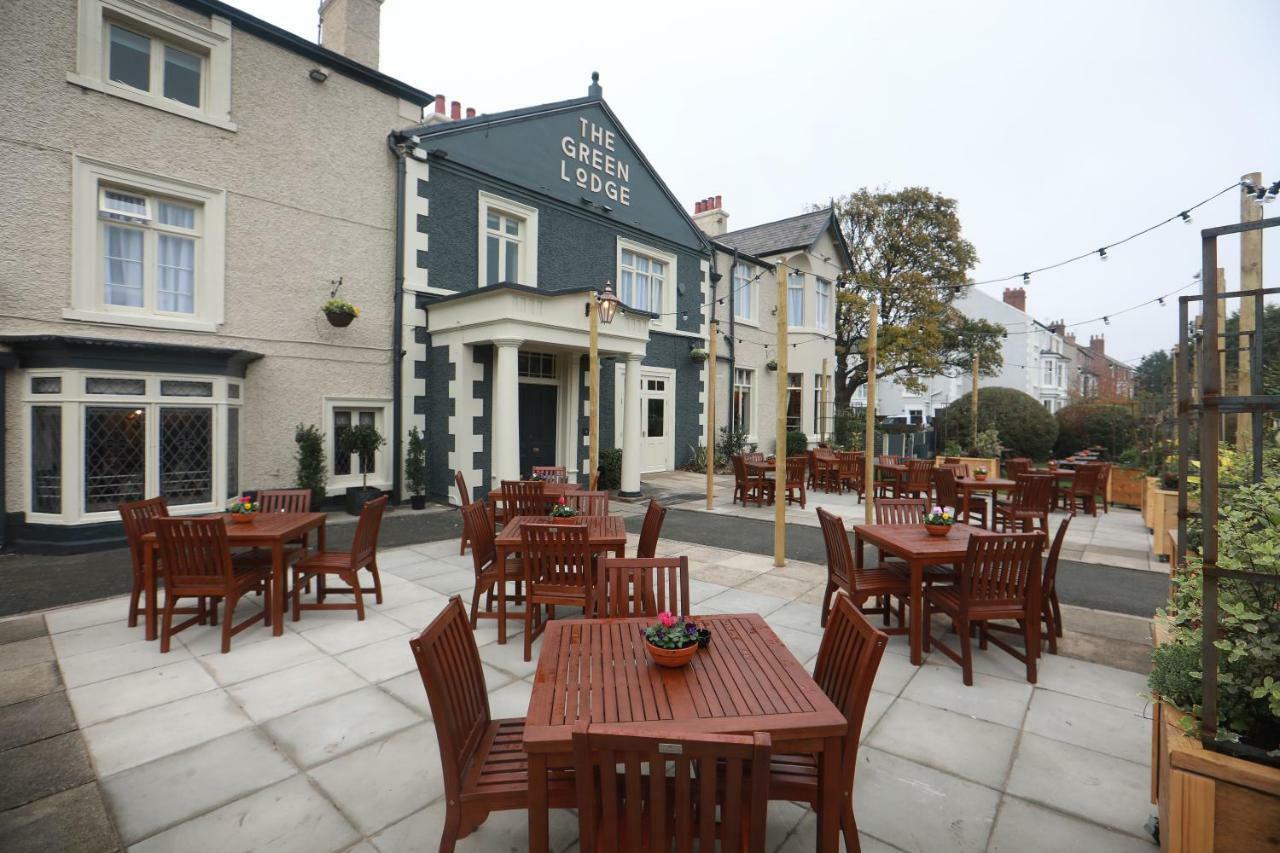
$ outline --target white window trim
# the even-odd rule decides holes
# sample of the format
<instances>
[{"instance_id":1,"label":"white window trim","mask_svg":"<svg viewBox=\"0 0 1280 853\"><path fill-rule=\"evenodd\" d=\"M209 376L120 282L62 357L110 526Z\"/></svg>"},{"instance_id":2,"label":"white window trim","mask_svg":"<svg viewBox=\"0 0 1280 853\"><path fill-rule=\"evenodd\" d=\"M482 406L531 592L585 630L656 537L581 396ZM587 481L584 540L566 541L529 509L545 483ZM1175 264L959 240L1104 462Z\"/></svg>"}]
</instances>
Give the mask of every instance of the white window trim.
<instances>
[{"instance_id":1,"label":"white window trim","mask_svg":"<svg viewBox=\"0 0 1280 853\"><path fill-rule=\"evenodd\" d=\"M231 24L226 18L211 16L208 28L135 0L79 0L76 71L66 74L69 83L147 106L230 131L237 131L237 126L230 118L231 94ZM107 75L108 45L105 39L107 19L203 55L201 107L197 108L111 81Z\"/></svg>"},{"instance_id":2,"label":"white window trim","mask_svg":"<svg viewBox=\"0 0 1280 853\"><path fill-rule=\"evenodd\" d=\"M814 294L814 321L815 327L820 333L829 334L832 330L832 326L834 317L835 293L833 282L815 275ZM819 298L819 286L825 284L827 289L826 295L827 299L827 315L825 324L823 324L818 316Z\"/></svg>"},{"instance_id":3,"label":"white window trim","mask_svg":"<svg viewBox=\"0 0 1280 853\"><path fill-rule=\"evenodd\" d=\"M76 155L73 160L72 265L71 306L63 310L63 319L214 333L224 320L225 262L225 191L176 179L166 178ZM149 193L161 194L200 206L203 224L197 261L194 312L190 317L171 314L154 314L154 304L141 309L106 305L99 280L100 258L98 251L99 211L98 187L105 181Z\"/></svg>"},{"instance_id":4,"label":"white window trim","mask_svg":"<svg viewBox=\"0 0 1280 853\"><path fill-rule=\"evenodd\" d=\"M478 191L478 232L477 283L480 288L487 287L487 214L491 208L498 212L524 220L526 233L523 240L524 257L521 261L521 277L525 280L518 283L531 287L538 287L537 273L538 267L538 209L485 191Z\"/></svg>"},{"instance_id":5,"label":"white window trim","mask_svg":"<svg viewBox=\"0 0 1280 853\"><path fill-rule=\"evenodd\" d=\"M671 253L618 235L616 249L614 287L616 295L621 293L622 254L627 251L661 261L667 266L662 295L663 303L658 317L651 319L650 327L674 333L680 333L676 321L678 278L677 256ZM692 333L692 337L703 337Z\"/></svg>"},{"instance_id":6,"label":"white window trim","mask_svg":"<svg viewBox=\"0 0 1280 853\"><path fill-rule=\"evenodd\" d=\"M148 409L144 470L146 486L143 497L156 497L159 485L158 420L154 413L160 407L209 408L213 410L212 501L172 507L173 515L206 514L226 507L228 409L240 408L240 459L243 463L246 383L242 378L205 374L173 374L73 368L43 368L17 372L22 426L22 507L27 523L71 526L119 521L118 511L84 512L84 411L86 406L135 406ZM34 452L29 413L34 406L60 406L62 418L61 453L62 513L33 512L32 503L31 462ZM85 393L85 382L88 377L145 379L147 388L143 395L102 395ZM165 397L160 395L160 383L165 380L212 382L212 397ZM31 379L40 376L59 376L63 386L58 394L32 394ZM229 398L229 385L240 385L241 398ZM238 476L243 486L243 464Z\"/></svg>"},{"instance_id":7,"label":"white window trim","mask_svg":"<svg viewBox=\"0 0 1280 853\"><path fill-rule=\"evenodd\" d=\"M757 388L758 384L757 379L758 372L756 368L735 368L734 370L741 370L750 374L750 381L748 387L750 395L749 402L749 414L750 422L748 426L754 428L757 424L758 400ZM744 434L744 440L750 443L757 442L756 432L749 431ZM735 376L730 383L732 390L736 393L738 386ZM731 421L733 413L731 409L730 416Z\"/></svg>"},{"instance_id":8,"label":"white window trim","mask_svg":"<svg viewBox=\"0 0 1280 853\"><path fill-rule=\"evenodd\" d=\"M326 450L330 450L331 444L335 409L369 409L375 411L375 428L388 440L377 453L375 459L375 472L368 478L368 486L387 492L392 488L390 449L391 439L389 418L392 404L391 398L345 398L323 397L322 402L324 431L326 438ZM363 477L353 463L351 474L339 475L334 473L334 454L326 451L326 472L329 486L333 492L363 485Z\"/></svg>"},{"instance_id":9,"label":"white window trim","mask_svg":"<svg viewBox=\"0 0 1280 853\"><path fill-rule=\"evenodd\" d=\"M746 270L746 276L748 280L755 279L747 290L751 295L751 316L745 317L737 313L738 306L741 302L742 291L734 291L734 323L748 325L756 328L760 328L760 301L761 279L756 277L760 273L749 265L739 260L736 267ZM730 281L730 287L734 289L738 286L736 282Z\"/></svg>"},{"instance_id":10,"label":"white window trim","mask_svg":"<svg viewBox=\"0 0 1280 853\"><path fill-rule=\"evenodd\" d=\"M789 330L802 330L810 327L807 324L811 316L809 293L810 289L807 284L807 280L811 274L798 270L793 270L787 273L786 280L785 294L788 301L788 308L787 321ZM804 314L800 323L796 323L790 309L791 278L798 274L801 278L801 302Z\"/></svg>"}]
</instances>

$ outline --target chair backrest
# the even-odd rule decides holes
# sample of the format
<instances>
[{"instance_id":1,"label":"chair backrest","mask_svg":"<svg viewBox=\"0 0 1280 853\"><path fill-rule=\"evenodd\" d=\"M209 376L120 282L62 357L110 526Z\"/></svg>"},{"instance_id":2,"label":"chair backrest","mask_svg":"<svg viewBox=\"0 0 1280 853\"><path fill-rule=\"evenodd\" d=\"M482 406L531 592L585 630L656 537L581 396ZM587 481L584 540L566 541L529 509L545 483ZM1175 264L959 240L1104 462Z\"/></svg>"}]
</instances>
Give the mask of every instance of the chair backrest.
<instances>
[{"instance_id":1,"label":"chair backrest","mask_svg":"<svg viewBox=\"0 0 1280 853\"><path fill-rule=\"evenodd\" d=\"M463 535L471 544L474 569L478 578L493 562L496 555L493 528L489 521L488 508L486 501L473 501L461 508L463 524Z\"/></svg>"},{"instance_id":2,"label":"chair backrest","mask_svg":"<svg viewBox=\"0 0 1280 853\"><path fill-rule=\"evenodd\" d=\"M121 516L135 572L140 574L143 569L143 557L141 538L145 535L155 531L156 519L168 517L167 503L163 497L154 498L119 504L118 509Z\"/></svg>"},{"instance_id":3,"label":"chair backrest","mask_svg":"<svg viewBox=\"0 0 1280 853\"><path fill-rule=\"evenodd\" d=\"M1056 576L1061 549L1070 523L1075 516L1073 512L1063 519L1054 538L1044 566L1041 589L1042 595L1047 596L1056 590Z\"/></svg>"},{"instance_id":4,"label":"chair backrest","mask_svg":"<svg viewBox=\"0 0 1280 853\"><path fill-rule=\"evenodd\" d=\"M907 488L926 492L930 487L934 464L933 460L924 460L912 459L907 461Z\"/></svg>"},{"instance_id":5,"label":"chair backrest","mask_svg":"<svg viewBox=\"0 0 1280 853\"><path fill-rule=\"evenodd\" d=\"M786 465L786 474L787 486L793 486L799 484L803 484L805 478L807 462L806 456L801 455L787 458Z\"/></svg>"},{"instance_id":6,"label":"chair backrest","mask_svg":"<svg viewBox=\"0 0 1280 853\"><path fill-rule=\"evenodd\" d=\"M514 481L502 480L501 485L505 515L507 519L523 516L547 515L544 481Z\"/></svg>"},{"instance_id":7,"label":"chair backrest","mask_svg":"<svg viewBox=\"0 0 1280 853\"><path fill-rule=\"evenodd\" d=\"M491 720L491 715L485 679L477 646L461 598L455 595L420 635L409 640L432 713L440 752L446 798L455 803L460 799L464 775L473 759Z\"/></svg>"},{"instance_id":8,"label":"chair backrest","mask_svg":"<svg viewBox=\"0 0 1280 853\"><path fill-rule=\"evenodd\" d=\"M520 528L523 542L522 557L525 567L525 574L530 586L578 587L586 595L589 612L592 589L592 557L586 524L527 523Z\"/></svg>"},{"instance_id":9,"label":"chair backrest","mask_svg":"<svg viewBox=\"0 0 1280 853\"><path fill-rule=\"evenodd\" d=\"M593 491L582 490L565 494L565 502L577 509L580 514L586 516L607 516L609 512L609 491Z\"/></svg>"},{"instance_id":10,"label":"chair backrest","mask_svg":"<svg viewBox=\"0 0 1280 853\"><path fill-rule=\"evenodd\" d=\"M936 467L940 469L944 468L952 471L953 475L956 479L968 477L970 472L967 464L963 463L944 463Z\"/></svg>"},{"instance_id":11,"label":"chair backrest","mask_svg":"<svg viewBox=\"0 0 1280 853\"><path fill-rule=\"evenodd\" d=\"M454 477L455 484L459 494L460 505L465 506L473 502L470 490L467 488L462 470L456 470Z\"/></svg>"},{"instance_id":12,"label":"chair backrest","mask_svg":"<svg viewBox=\"0 0 1280 853\"><path fill-rule=\"evenodd\" d=\"M743 455L739 454L735 454L731 458L735 479L735 485L744 485L747 481L747 476L746 461Z\"/></svg>"},{"instance_id":13,"label":"chair backrest","mask_svg":"<svg viewBox=\"0 0 1280 853\"><path fill-rule=\"evenodd\" d=\"M1100 463L1087 463L1076 466L1072 486L1072 492L1077 495L1086 495L1093 496L1097 492L1103 471Z\"/></svg>"},{"instance_id":14,"label":"chair backrest","mask_svg":"<svg viewBox=\"0 0 1280 853\"><path fill-rule=\"evenodd\" d=\"M814 679L828 697L843 713L848 723L842 767L844 791L852 790L863 719L874 680L888 641L887 635L874 627L847 595L836 593L815 664Z\"/></svg>"},{"instance_id":15,"label":"chair backrest","mask_svg":"<svg viewBox=\"0 0 1280 853\"><path fill-rule=\"evenodd\" d=\"M231 583L233 571L224 518L178 518L160 517L154 521L161 557L161 570L166 590L176 592L191 588L225 587Z\"/></svg>"},{"instance_id":16,"label":"chair backrest","mask_svg":"<svg viewBox=\"0 0 1280 853\"><path fill-rule=\"evenodd\" d=\"M765 454L761 452L750 452L742 454L744 461L749 462L761 462L765 461Z\"/></svg>"},{"instance_id":17,"label":"chair backrest","mask_svg":"<svg viewBox=\"0 0 1280 853\"><path fill-rule=\"evenodd\" d=\"M594 618L645 616L656 616L664 611L679 615L689 615L691 611L688 557L676 557L624 559L620 558L601 558L598 563L596 578Z\"/></svg>"},{"instance_id":18,"label":"chair backrest","mask_svg":"<svg viewBox=\"0 0 1280 853\"><path fill-rule=\"evenodd\" d=\"M817 513L823 536L826 553L828 576L843 588L856 589L855 565L849 540L844 527L842 518L829 512L825 508L819 507Z\"/></svg>"},{"instance_id":19,"label":"chair backrest","mask_svg":"<svg viewBox=\"0 0 1280 853\"><path fill-rule=\"evenodd\" d=\"M924 514L928 511L927 503L924 499L913 498L909 499L879 499L874 501L876 524L923 524Z\"/></svg>"},{"instance_id":20,"label":"chair backrest","mask_svg":"<svg viewBox=\"0 0 1280 853\"><path fill-rule=\"evenodd\" d=\"M261 512L266 513L284 512L289 513L305 513L311 511L312 489L275 489L271 490L261 490L257 493Z\"/></svg>"},{"instance_id":21,"label":"chair backrest","mask_svg":"<svg viewBox=\"0 0 1280 853\"><path fill-rule=\"evenodd\" d=\"M1030 459L1022 457L1016 457L1006 460L1005 465L1006 476L1010 479L1017 479L1018 475L1027 473L1030 469L1031 464Z\"/></svg>"},{"instance_id":22,"label":"chair backrest","mask_svg":"<svg viewBox=\"0 0 1280 853\"><path fill-rule=\"evenodd\" d=\"M1101 466L1101 471L1097 485L1098 494L1104 493L1108 485L1112 467L1112 463L1108 462L1097 463Z\"/></svg>"},{"instance_id":23,"label":"chair backrest","mask_svg":"<svg viewBox=\"0 0 1280 853\"><path fill-rule=\"evenodd\" d=\"M352 550L353 567L358 568L369 565L376 557L377 544L381 521L389 497L384 495L366 503L362 509L353 539Z\"/></svg>"},{"instance_id":24,"label":"chair backrest","mask_svg":"<svg viewBox=\"0 0 1280 853\"><path fill-rule=\"evenodd\" d=\"M1040 556L1043 549L1044 533L1038 531L1026 533L974 536L969 538L965 560L961 565L959 588L962 611L966 611L970 602L995 601L1024 603L1038 614L1041 588Z\"/></svg>"},{"instance_id":25,"label":"chair backrest","mask_svg":"<svg viewBox=\"0 0 1280 853\"><path fill-rule=\"evenodd\" d=\"M764 851L770 775L771 738L761 731L753 735L693 734L676 737L657 729L638 732L636 728L578 723L572 736L581 850L638 853L642 851L714 851L760 853Z\"/></svg>"},{"instance_id":26,"label":"chair backrest","mask_svg":"<svg viewBox=\"0 0 1280 853\"><path fill-rule=\"evenodd\" d=\"M956 480L956 475L953 466L942 465L936 468L933 473L933 478L936 491L936 504L943 507L951 507L955 513L959 511L960 503Z\"/></svg>"},{"instance_id":27,"label":"chair backrest","mask_svg":"<svg viewBox=\"0 0 1280 853\"><path fill-rule=\"evenodd\" d=\"M565 466L532 466L532 476L541 478L543 481L563 484L568 482L567 471Z\"/></svg>"},{"instance_id":28,"label":"chair backrest","mask_svg":"<svg viewBox=\"0 0 1280 853\"><path fill-rule=\"evenodd\" d=\"M1054 480L1053 475L1021 473L1015 477L1015 487L1012 501L1015 508L1020 510L1043 513L1048 512L1052 499Z\"/></svg>"},{"instance_id":29,"label":"chair backrest","mask_svg":"<svg viewBox=\"0 0 1280 853\"><path fill-rule=\"evenodd\" d=\"M639 559L655 556L662 525L668 510L656 500L651 499L646 512L637 546L636 555Z\"/></svg>"}]
</instances>

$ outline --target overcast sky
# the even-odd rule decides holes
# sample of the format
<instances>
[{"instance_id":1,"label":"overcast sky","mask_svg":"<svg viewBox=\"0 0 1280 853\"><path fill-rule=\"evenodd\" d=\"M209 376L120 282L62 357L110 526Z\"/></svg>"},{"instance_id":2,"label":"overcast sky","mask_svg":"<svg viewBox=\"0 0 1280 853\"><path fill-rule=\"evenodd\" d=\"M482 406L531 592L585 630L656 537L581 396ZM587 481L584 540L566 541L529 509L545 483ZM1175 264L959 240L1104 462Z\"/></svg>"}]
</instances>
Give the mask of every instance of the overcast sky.
<instances>
[{"instance_id":1,"label":"overcast sky","mask_svg":"<svg viewBox=\"0 0 1280 853\"><path fill-rule=\"evenodd\" d=\"M382 14L382 71L485 113L585 95L591 70L599 70L606 99L675 194L689 207L700 197L721 194L733 229L792 215L805 205L860 188L924 185L958 200L964 232L979 252L976 280L1014 274L1096 248L1175 214L1256 169L1270 182L1280 177L1280 2L1265 0L1112 2L779 2L457 3L386 0ZM1239 193L1233 191L1196 212L1191 228L1175 223L1112 251L1108 263L1091 259L1032 278L1027 309L1038 319L1087 320L1178 289L1199 269L1199 227L1239 221ZM1128 360L1176 341L1176 300L1154 306L1074 329L1080 338L1105 332L1109 355ZM230 0L254 14L314 40L316 0ZM1280 233L1265 237L1265 284L1280 287ZM1224 238L1219 253L1231 290L1238 284L1237 238ZM1280 217L1279 201L1265 210Z\"/></svg>"}]
</instances>

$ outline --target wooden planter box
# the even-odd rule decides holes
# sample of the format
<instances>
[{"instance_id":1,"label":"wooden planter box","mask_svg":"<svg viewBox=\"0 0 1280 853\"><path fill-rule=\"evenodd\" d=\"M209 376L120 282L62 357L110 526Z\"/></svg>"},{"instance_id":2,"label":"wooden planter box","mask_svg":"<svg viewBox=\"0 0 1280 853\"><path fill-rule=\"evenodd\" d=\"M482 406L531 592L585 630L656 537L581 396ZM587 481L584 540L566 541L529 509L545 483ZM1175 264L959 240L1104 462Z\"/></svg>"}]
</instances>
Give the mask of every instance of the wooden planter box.
<instances>
[{"instance_id":1,"label":"wooden planter box","mask_svg":"<svg viewBox=\"0 0 1280 853\"><path fill-rule=\"evenodd\" d=\"M1173 551L1168 534L1169 530L1177 531L1177 515L1178 491L1156 488L1151 491L1151 520L1149 526L1153 532L1152 550L1157 556L1167 560L1172 557Z\"/></svg>"},{"instance_id":2,"label":"wooden planter box","mask_svg":"<svg viewBox=\"0 0 1280 853\"><path fill-rule=\"evenodd\" d=\"M1151 511L1153 504L1153 493L1158 487L1158 478L1150 476L1144 477L1141 508L1144 523L1150 533L1154 525L1151 518Z\"/></svg>"},{"instance_id":3,"label":"wooden planter box","mask_svg":"<svg viewBox=\"0 0 1280 853\"><path fill-rule=\"evenodd\" d=\"M971 475L976 468L980 466L986 467L990 477L999 477L999 468L998 459L992 458L959 456L960 462L967 465ZM943 464L946 458L943 454L935 457L935 464Z\"/></svg>"},{"instance_id":4,"label":"wooden planter box","mask_svg":"<svg viewBox=\"0 0 1280 853\"><path fill-rule=\"evenodd\" d=\"M1179 723L1186 715L1153 696L1151 801L1158 805L1161 850L1165 853L1280 853L1280 769L1267 766L1205 749L1197 738L1187 735ZM1152 627L1156 643L1162 642L1164 632L1158 623Z\"/></svg>"},{"instance_id":5,"label":"wooden planter box","mask_svg":"<svg viewBox=\"0 0 1280 853\"><path fill-rule=\"evenodd\" d=\"M1146 477L1143 469L1112 467L1108 487L1110 493L1108 499L1113 504L1123 505L1135 508L1143 507L1143 495Z\"/></svg>"}]
</instances>

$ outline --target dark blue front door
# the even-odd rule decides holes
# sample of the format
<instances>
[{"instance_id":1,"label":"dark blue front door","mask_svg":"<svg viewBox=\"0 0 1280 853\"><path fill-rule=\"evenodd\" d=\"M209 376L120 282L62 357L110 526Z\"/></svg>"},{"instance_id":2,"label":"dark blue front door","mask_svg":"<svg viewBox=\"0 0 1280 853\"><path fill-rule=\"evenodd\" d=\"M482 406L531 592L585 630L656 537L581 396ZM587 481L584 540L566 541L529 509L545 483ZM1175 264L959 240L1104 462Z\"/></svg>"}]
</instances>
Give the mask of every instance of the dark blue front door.
<instances>
[{"instance_id":1,"label":"dark blue front door","mask_svg":"<svg viewBox=\"0 0 1280 853\"><path fill-rule=\"evenodd\" d=\"M520 382L518 399L519 407L520 469L522 476L529 476L533 466L552 466L556 464L556 430L557 386Z\"/></svg>"}]
</instances>

